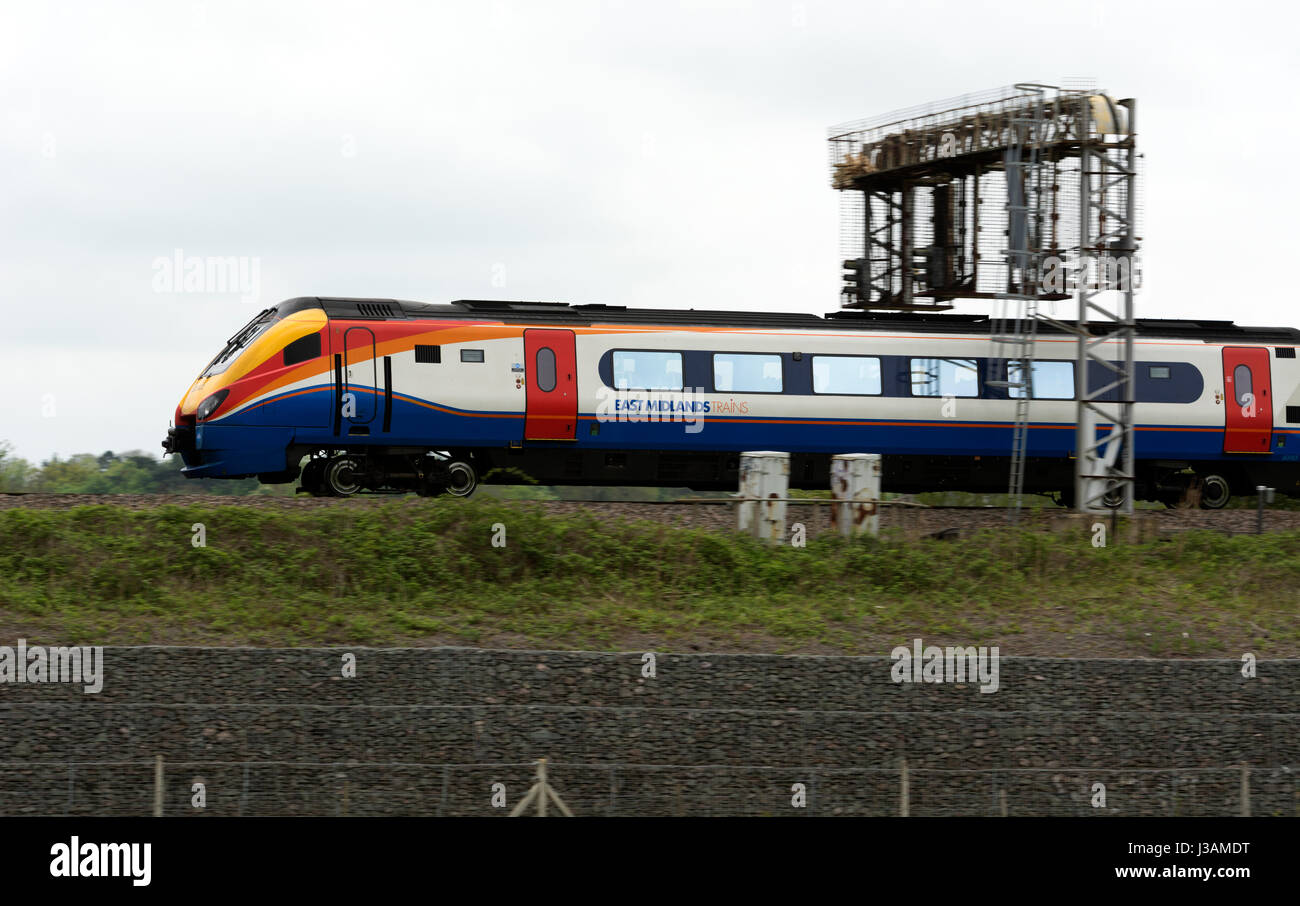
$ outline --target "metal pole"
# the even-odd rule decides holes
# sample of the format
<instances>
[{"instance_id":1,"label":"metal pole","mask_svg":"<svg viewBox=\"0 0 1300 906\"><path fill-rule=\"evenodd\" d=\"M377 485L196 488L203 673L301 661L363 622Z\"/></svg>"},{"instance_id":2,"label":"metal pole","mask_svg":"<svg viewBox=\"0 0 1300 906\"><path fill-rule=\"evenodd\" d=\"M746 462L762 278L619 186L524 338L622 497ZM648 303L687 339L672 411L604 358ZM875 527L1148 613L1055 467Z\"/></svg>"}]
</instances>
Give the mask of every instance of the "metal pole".
<instances>
[{"instance_id":1,"label":"metal pole","mask_svg":"<svg viewBox=\"0 0 1300 906\"><path fill-rule=\"evenodd\" d=\"M538 809L537 813L539 817L546 817L547 811L547 799L546 758L541 758L538 762L538 773L537 771L539 793L538 800Z\"/></svg>"},{"instance_id":2,"label":"metal pole","mask_svg":"<svg viewBox=\"0 0 1300 906\"><path fill-rule=\"evenodd\" d=\"M548 785L545 792L549 795L563 816L568 817L573 817L572 812L567 805L554 789Z\"/></svg>"},{"instance_id":3,"label":"metal pole","mask_svg":"<svg viewBox=\"0 0 1300 906\"><path fill-rule=\"evenodd\" d=\"M1243 762L1241 765L1241 817L1251 817L1250 785L1249 778L1250 771L1248 763Z\"/></svg>"},{"instance_id":4,"label":"metal pole","mask_svg":"<svg viewBox=\"0 0 1300 906\"><path fill-rule=\"evenodd\" d=\"M909 779L907 761L905 757L901 761L901 792L900 813L902 817L910 817L910 812Z\"/></svg>"},{"instance_id":5,"label":"metal pole","mask_svg":"<svg viewBox=\"0 0 1300 906\"><path fill-rule=\"evenodd\" d=\"M1122 440L1123 445L1121 467L1127 479L1123 483L1124 495L1121 507L1126 515L1133 515L1136 494L1134 377L1135 308L1134 299L1135 287L1134 268L1136 252L1136 199L1137 177L1136 129L1136 99L1128 102L1128 147L1126 158L1129 174L1126 183L1126 216L1125 233L1121 244L1128 266L1124 289L1123 318L1124 328L1124 371L1120 391L1122 423L1114 429L1123 431Z\"/></svg>"},{"instance_id":6,"label":"metal pole","mask_svg":"<svg viewBox=\"0 0 1300 906\"><path fill-rule=\"evenodd\" d=\"M1094 415L1087 402L1089 398L1089 379L1088 329L1090 289L1089 285L1091 188L1090 169L1092 165L1092 155L1089 142L1090 122L1089 100L1084 96L1079 99L1080 174L1079 178L1080 206L1078 272L1078 304L1077 323L1078 333L1076 379L1075 509L1079 512L1089 512L1088 501L1089 482L1085 476L1091 473L1091 448L1096 436Z\"/></svg>"},{"instance_id":7,"label":"metal pole","mask_svg":"<svg viewBox=\"0 0 1300 906\"><path fill-rule=\"evenodd\" d=\"M164 760L162 755L157 755L155 763L154 801L153 812L154 817L161 817L163 813Z\"/></svg>"},{"instance_id":8,"label":"metal pole","mask_svg":"<svg viewBox=\"0 0 1300 906\"><path fill-rule=\"evenodd\" d=\"M516 817L522 814L539 794L541 789L537 784L534 784L525 796L510 813L509 817Z\"/></svg>"}]
</instances>

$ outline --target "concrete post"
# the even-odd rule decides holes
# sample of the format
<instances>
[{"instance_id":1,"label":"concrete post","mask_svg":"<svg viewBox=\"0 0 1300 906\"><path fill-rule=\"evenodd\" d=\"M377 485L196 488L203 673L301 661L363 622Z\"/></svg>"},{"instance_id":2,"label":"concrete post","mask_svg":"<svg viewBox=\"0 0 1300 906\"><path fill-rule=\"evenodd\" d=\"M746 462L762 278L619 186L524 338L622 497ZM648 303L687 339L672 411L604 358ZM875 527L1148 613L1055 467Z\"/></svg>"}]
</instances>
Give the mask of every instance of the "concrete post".
<instances>
[{"instance_id":1,"label":"concrete post","mask_svg":"<svg viewBox=\"0 0 1300 906\"><path fill-rule=\"evenodd\" d=\"M879 507L881 476L881 458L879 454L841 454L832 457L830 479L833 500L831 516L833 526L845 537L865 532L875 536L879 530Z\"/></svg>"},{"instance_id":2,"label":"concrete post","mask_svg":"<svg viewBox=\"0 0 1300 906\"><path fill-rule=\"evenodd\" d=\"M784 541L785 533L786 501L790 468L790 453L761 451L742 453L740 459L738 521L738 529L763 540L778 543Z\"/></svg>"}]
</instances>

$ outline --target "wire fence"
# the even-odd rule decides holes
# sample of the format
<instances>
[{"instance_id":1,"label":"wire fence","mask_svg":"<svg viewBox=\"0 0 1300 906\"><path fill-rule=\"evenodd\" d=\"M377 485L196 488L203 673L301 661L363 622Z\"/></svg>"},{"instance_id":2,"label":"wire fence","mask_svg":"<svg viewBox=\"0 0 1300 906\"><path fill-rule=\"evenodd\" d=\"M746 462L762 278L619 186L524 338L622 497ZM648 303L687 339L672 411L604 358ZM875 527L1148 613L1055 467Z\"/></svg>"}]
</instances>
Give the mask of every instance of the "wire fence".
<instances>
[{"instance_id":1,"label":"wire fence","mask_svg":"<svg viewBox=\"0 0 1300 906\"><path fill-rule=\"evenodd\" d=\"M998 658L996 694L985 694L974 676L942 682L896 682L892 657L607 653L450 649L357 649L352 678L342 678L341 650L125 648L106 650L107 679L99 695L70 683L5 684L0 715L0 815L151 815L489 816L509 814L537 783L538 759L547 758L548 783L576 816L941 815L1299 815L1300 715L1295 713L1300 661Z\"/></svg>"},{"instance_id":2,"label":"wire fence","mask_svg":"<svg viewBox=\"0 0 1300 906\"><path fill-rule=\"evenodd\" d=\"M1300 816L1300 786L1295 765L1260 768L1244 764L1188 768L1073 767L948 769L910 765L903 759L896 766L864 768L784 765L707 765L547 762L547 781L575 816L1009 816ZM504 816L520 805L538 779L538 761L473 763L254 761L165 761L160 757L145 761L0 762L0 814L60 816Z\"/></svg>"}]
</instances>

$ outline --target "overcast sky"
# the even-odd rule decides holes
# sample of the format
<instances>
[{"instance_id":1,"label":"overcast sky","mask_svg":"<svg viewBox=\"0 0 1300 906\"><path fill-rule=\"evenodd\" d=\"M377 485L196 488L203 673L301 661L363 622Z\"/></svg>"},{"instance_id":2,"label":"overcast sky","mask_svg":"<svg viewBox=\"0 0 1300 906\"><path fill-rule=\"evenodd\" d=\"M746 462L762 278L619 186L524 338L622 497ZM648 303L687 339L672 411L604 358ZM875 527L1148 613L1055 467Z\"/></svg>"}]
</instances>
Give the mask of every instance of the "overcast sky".
<instances>
[{"instance_id":1,"label":"overcast sky","mask_svg":"<svg viewBox=\"0 0 1300 906\"><path fill-rule=\"evenodd\" d=\"M1146 156L1142 316L1224 318L1246 323L1300 325L1292 298L1297 183L1288 170L1300 139L1296 11L1282 4L877 2L335 3L5 3L0 16L0 290L5 318L0 337L0 436L27 458L141 448L155 454L176 404L201 367L257 309L297 295L354 295L436 301L485 298L826 312L839 305L838 203L827 176L827 126L1012 82L1093 78L1116 97L1137 97L1140 146ZM260 296L245 302L238 293L159 292L155 260L188 255L257 258Z\"/></svg>"}]
</instances>

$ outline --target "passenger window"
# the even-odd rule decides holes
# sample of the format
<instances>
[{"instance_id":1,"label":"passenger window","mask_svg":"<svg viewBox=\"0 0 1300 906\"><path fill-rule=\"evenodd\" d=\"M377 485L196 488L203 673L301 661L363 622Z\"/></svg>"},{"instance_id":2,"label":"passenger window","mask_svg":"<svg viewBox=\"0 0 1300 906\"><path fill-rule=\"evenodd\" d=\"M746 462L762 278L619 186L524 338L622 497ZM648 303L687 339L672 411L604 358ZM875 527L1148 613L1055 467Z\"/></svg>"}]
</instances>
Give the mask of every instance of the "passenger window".
<instances>
[{"instance_id":1,"label":"passenger window","mask_svg":"<svg viewBox=\"0 0 1300 906\"><path fill-rule=\"evenodd\" d=\"M1034 361L1031 366L1033 399L1073 399L1075 395L1074 380L1074 363L1058 361ZM1008 381L1012 383L1020 383L1021 363L1016 361L1008 361ZM1009 397L1016 399L1021 398L1023 394L1023 387L1008 387Z\"/></svg>"},{"instance_id":2,"label":"passenger window","mask_svg":"<svg viewBox=\"0 0 1300 906\"><path fill-rule=\"evenodd\" d=\"M1233 374L1234 393L1237 404L1244 407L1250 404L1245 395L1252 393L1252 375L1249 366L1243 364L1235 366Z\"/></svg>"},{"instance_id":3,"label":"passenger window","mask_svg":"<svg viewBox=\"0 0 1300 906\"><path fill-rule=\"evenodd\" d=\"M783 388L781 355L773 354L715 354L713 358L715 390L729 392L750 392L781 393Z\"/></svg>"},{"instance_id":4,"label":"passenger window","mask_svg":"<svg viewBox=\"0 0 1300 906\"><path fill-rule=\"evenodd\" d=\"M541 347L536 354L536 377L538 389L544 392L552 392L556 386L556 359L553 350L547 347Z\"/></svg>"},{"instance_id":5,"label":"passenger window","mask_svg":"<svg viewBox=\"0 0 1300 906\"><path fill-rule=\"evenodd\" d=\"M977 359L932 359L912 358L910 362L912 396L921 397L977 397L979 392Z\"/></svg>"},{"instance_id":6,"label":"passenger window","mask_svg":"<svg viewBox=\"0 0 1300 906\"><path fill-rule=\"evenodd\" d=\"M681 390L683 386L682 355L676 352L632 351L613 351L613 386L618 389L657 390Z\"/></svg>"},{"instance_id":7,"label":"passenger window","mask_svg":"<svg viewBox=\"0 0 1300 906\"><path fill-rule=\"evenodd\" d=\"M321 355L321 334L317 332L300 338L288 344L283 351L283 363L286 367L317 358Z\"/></svg>"},{"instance_id":8,"label":"passenger window","mask_svg":"<svg viewBox=\"0 0 1300 906\"><path fill-rule=\"evenodd\" d=\"M846 356L812 356L813 393L848 395L879 395L882 391L880 360L874 357Z\"/></svg>"}]
</instances>

